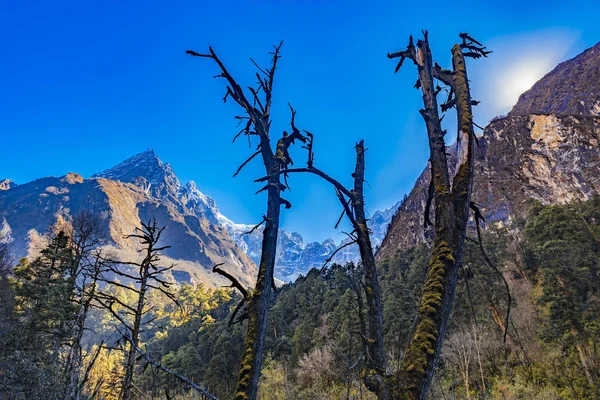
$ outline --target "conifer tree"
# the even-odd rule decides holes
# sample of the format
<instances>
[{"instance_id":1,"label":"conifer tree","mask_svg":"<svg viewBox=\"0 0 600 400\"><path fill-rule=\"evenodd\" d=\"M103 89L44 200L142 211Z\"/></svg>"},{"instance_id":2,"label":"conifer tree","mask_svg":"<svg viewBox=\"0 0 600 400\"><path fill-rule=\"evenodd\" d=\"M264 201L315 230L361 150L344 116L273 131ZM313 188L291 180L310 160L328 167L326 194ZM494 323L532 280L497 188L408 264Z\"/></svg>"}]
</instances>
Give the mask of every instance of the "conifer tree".
<instances>
[{"instance_id":1,"label":"conifer tree","mask_svg":"<svg viewBox=\"0 0 600 400\"><path fill-rule=\"evenodd\" d=\"M76 306L71 302L72 294L73 277L70 273L74 260L73 252L69 245L69 237L61 231L52 237L47 245L33 261L22 259L14 269L10 277L10 286L12 290L6 293L7 302L14 305L12 312L6 311L8 319L1 327L5 330L0 341L2 349L0 356L0 396L34 398L60 397L64 389L62 375L62 359L65 347L69 342L70 334L76 314Z\"/></svg>"},{"instance_id":2,"label":"conifer tree","mask_svg":"<svg viewBox=\"0 0 600 400\"><path fill-rule=\"evenodd\" d=\"M20 349L35 351L41 360L49 360L55 365L58 359L58 352L69 336L71 325L75 318L76 308L71 300L74 277L71 273L75 261L73 249L69 245L69 237L62 231L51 239L48 247L42 250L39 257L30 262L24 258L14 269L14 277L17 315L21 318L24 327L24 331L16 346Z\"/></svg>"}]
</instances>

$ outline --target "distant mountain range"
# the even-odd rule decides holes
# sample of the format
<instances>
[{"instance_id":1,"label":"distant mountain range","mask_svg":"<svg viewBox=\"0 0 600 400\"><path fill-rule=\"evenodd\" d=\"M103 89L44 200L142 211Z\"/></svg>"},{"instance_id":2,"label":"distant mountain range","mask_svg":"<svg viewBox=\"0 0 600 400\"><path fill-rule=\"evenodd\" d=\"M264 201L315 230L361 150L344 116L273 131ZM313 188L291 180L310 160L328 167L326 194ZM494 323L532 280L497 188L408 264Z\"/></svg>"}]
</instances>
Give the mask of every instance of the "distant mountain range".
<instances>
[{"instance_id":1,"label":"distant mountain range","mask_svg":"<svg viewBox=\"0 0 600 400\"><path fill-rule=\"evenodd\" d=\"M253 226L233 222L221 213L214 199L199 191L193 180L182 185L169 164L164 162L151 150L147 150L87 179L73 172L59 178L49 177L18 185L7 179L0 181L0 221L13 240L13 252L19 257L27 255L29 239L36 233L42 233L59 218L68 219L81 211L90 211L101 217L104 230L115 248L124 253L132 253L136 245L123 237L130 233L144 220L154 217L165 227L164 242L173 246L164 253L177 263L175 278L186 280L197 279L213 284L221 279L209 271L215 263L225 262L227 268L247 284L251 284L256 274L256 266L260 260L262 229L246 234ZM320 267L338 247L331 238L321 242L306 243L300 234L280 229L275 276L282 281L290 281L314 267ZM395 209L373 213L372 224L374 242L379 245ZM358 249L349 246L335 255L334 261L343 262L358 259Z\"/></svg>"}]
</instances>

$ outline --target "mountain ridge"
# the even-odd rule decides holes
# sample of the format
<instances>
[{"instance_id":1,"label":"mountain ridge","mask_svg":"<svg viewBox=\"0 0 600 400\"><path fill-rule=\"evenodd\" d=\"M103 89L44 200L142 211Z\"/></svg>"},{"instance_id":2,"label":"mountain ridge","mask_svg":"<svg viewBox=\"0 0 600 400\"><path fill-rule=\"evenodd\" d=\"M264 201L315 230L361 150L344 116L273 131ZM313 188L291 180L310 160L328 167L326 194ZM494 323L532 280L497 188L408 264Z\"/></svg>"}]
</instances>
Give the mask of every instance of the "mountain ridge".
<instances>
[{"instance_id":1,"label":"mountain ridge","mask_svg":"<svg viewBox=\"0 0 600 400\"><path fill-rule=\"evenodd\" d=\"M151 148L125 160L115 166L92 176L103 177L133 183L141 187L147 193L154 196L179 199L185 208L204 217L212 223L226 229L231 239L258 265L260 261L263 229L260 227L251 232L253 225L234 222L221 213L215 200L198 189L193 179L182 185L169 164L162 161ZM301 234L281 228L279 233L275 273L277 278L284 281L291 281L315 267L321 267L336 249L348 241L343 241L337 246L331 237L319 242L314 241L305 243ZM380 244L392 216L399 203L385 211L376 211L371 218L374 244L376 247ZM333 262L343 263L360 260L357 246L349 246L334 256Z\"/></svg>"},{"instance_id":2,"label":"mountain ridge","mask_svg":"<svg viewBox=\"0 0 600 400\"><path fill-rule=\"evenodd\" d=\"M580 115L600 115L600 42L571 59L558 64L555 68L539 80L528 90L521 94L517 102L508 115L555 114Z\"/></svg>"},{"instance_id":3,"label":"mountain ridge","mask_svg":"<svg viewBox=\"0 0 600 400\"><path fill-rule=\"evenodd\" d=\"M473 201L477 203L488 223L511 224L515 217L524 216L529 198L548 204L562 204L573 201L586 200L600 193L600 155L598 151L600 140L600 83L600 43L570 60L561 63L524 93L508 115L495 118L486 126L476 148L473 193ZM392 258L397 251L422 243L431 242L434 233L431 227L424 228L424 212L430 178L430 170L428 165L417 180L406 201L393 218L386 236L377 254L378 259ZM454 165L455 149L450 146L449 165ZM576 77L592 80L574 81Z\"/></svg>"},{"instance_id":4,"label":"mountain ridge","mask_svg":"<svg viewBox=\"0 0 600 400\"><path fill-rule=\"evenodd\" d=\"M80 212L89 211L101 219L101 228L109 239L110 244L115 250L128 257L134 257L137 244L124 238L140 226L140 222L156 217L157 223L166 227L163 236L164 243L172 246L164 251L166 260L177 263L175 270L188 275L189 279L200 280L213 287L225 281L212 272L212 265L222 262L245 284L251 285L256 276L256 266L231 240L224 229L212 223L202 216L193 214L177 201L168 188L158 188L157 193L163 193L163 197L154 197L148 187L135 176L130 177L134 183L118 181L98 176L86 179L77 174L69 173L62 177L48 177L35 180L0 192L0 221L7 226L13 242L12 248L17 258L28 255L28 245L33 234L46 232L49 226L61 219L67 221Z\"/></svg>"},{"instance_id":5,"label":"mountain ridge","mask_svg":"<svg viewBox=\"0 0 600 400\"><path fill-rule=\"evenodd\" d=\"M26 244L31 229L41 232L59 217L69 219L75 210L82 211L82 204L72 204L82 197L75 188L64 184L84 184L86 196L96 198L95 202L83 200L108 222L105 231L120 249L133 250L123 238L139 225L140 220L158 216L158 222L168 226L164 234L177 242L167 255L174 258L199 263L206 271L225 255L214 247L225 244L237 269L253 269L260 263L262 234L262 226L252 232L253 225L236 223L221 213L215 200L198 189L193 179L182 185L169 163L164 163L152 149L148 149L86 179L75 173L70 173L62 177L49 177L18 185L8 180L3 181L6 188L0 192L0 216L15 233L15 238ZM339 246L330 237L321 242L304 242L304 238L298 233L280 229L276 266L276 278L289 282L314 267L321 267ZM41 217L33 221L32 210L28 210L24 223L19 223L16 215L12 215L6 208L17 208L28 202L33 202L31 192L37 193L37 206L41 207ZM380 243L394 208L373 213L374 241L376 245ZM340 263L359 260L358 248L349 245L336 255L333 261ZM19 256L27 254L23 244L16 249ZM253 274L241 278L249 283L253 280ZM15 194L16 187L26 198ZM230 249L233 243L239 252ZM205 247L212 249L205 255Z\"/></svg>"}]
</instances>

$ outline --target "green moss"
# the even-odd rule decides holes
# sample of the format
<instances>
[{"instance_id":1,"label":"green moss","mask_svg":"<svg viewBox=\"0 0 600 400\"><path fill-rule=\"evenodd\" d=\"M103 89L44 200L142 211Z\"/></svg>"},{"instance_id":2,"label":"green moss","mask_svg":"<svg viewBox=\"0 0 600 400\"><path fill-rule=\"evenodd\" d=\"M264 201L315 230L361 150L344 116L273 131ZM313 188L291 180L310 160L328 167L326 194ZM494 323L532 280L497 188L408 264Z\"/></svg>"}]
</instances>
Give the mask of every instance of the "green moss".
<instances>
[{"instance_id":1,"label":"green moss","mask_svg":"<svg viewBox=\"0 0 600 400\"><path fill-rule=\"evenodd\" d=\"M430 265L421 300L416 331L407 349L401 371L404 390L398 393L401 399L410 399L414 390L421 381L429 363L433 359L439 334L438 327L444 289L444 284L448 274L455 261L452 248L445 242L440 242L433 250L430 260Z\"/></svg>"},{"instance_id":2,"label":"green moss","mask_svg":"<svg viewBox=\"0 0 600 400\"><path fill-rule=\"evenodd\" d=\"M471 165L469 161L461 164L455 176L454 181L454 185L455 191L452 195L456 198L464 198L468 192L469 182L471 178Z\"/></svg>"},{"instance_id":3,"label":"green moss","mask_svg":"<svg viewBox=\"0 0 600 400\"><path fill-rule=\"evenodd\" d=\"M246 337L244 358L239 372L238 385L237 391L235 395L235 400L244 400L249 398L245 392L252 382L255 364L255 349L254 347L258 333L257 330L257 325L256 316L251 316L249 320L247 333ZM260 286L258 284L254 294L255 296Z\"/></svg>"},{"instance_id":4,"label":"green moss","mask_svg":"<svg viewBox=\"0 0 600 400\"><path fill-rule=\"evenodd\" d=\"M444 196L449 194L449 191L447 185L446 185L443 177L440 173L436 173L433 178L434 186L435 191L438 196Z\"/></svg>"}]
</instances>

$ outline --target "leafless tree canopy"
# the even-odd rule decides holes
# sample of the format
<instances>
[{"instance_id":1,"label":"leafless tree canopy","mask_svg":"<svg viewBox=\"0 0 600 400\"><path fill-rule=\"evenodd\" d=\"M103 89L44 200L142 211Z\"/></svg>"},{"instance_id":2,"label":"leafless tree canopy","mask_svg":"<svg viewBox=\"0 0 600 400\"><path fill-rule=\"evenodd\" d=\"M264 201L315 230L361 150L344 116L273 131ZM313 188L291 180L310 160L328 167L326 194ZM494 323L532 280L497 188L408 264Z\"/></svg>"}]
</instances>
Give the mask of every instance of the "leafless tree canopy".
<instances>
[{"instance_id":1,"label":"leafless tree canopy","mask_svg":"<svg viewBox=\"0 0 600 400\"><path fill-rule=\"evenodd\" d=\"M280 194L288 188L287 175L279 172L294 164L288 148L298 140L311 146L312 136L302 134L295 124L296 111L290 106L291 116L291 132L285 131L273 147L270 134L272 101L275 75L280 57L282 43L274 47L270 66L264 69L251 59L252 64L257 68L255 86L247 86L246 92L230 73L211 46L206 54L189 50L185 53L197 57L212 59L220 71L215 77L225 79L227 86L223 101L231 98L242 108L243 114L235 117L243 127L233 138L234 142L242 136L246 136L251 147L254 136L259 140L255 150L236 170L234 177L253 160L260 156L267 176L265 184L257 193L267 191L267 211L260 222L250 232L264 224L261 258L255 290L247 290L238 283L235 277L217 266L213 270L232 282L232 286L240 289L243 299L236 309L230 321L239 322L248 319L244 356L241 364L235 399L255 399L260 375L268 311L274 288L274 271L281 205L288 209L293 205Z\"/></svg>"}]
</instances>

